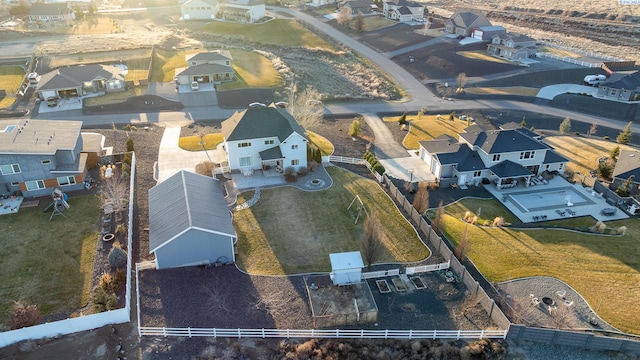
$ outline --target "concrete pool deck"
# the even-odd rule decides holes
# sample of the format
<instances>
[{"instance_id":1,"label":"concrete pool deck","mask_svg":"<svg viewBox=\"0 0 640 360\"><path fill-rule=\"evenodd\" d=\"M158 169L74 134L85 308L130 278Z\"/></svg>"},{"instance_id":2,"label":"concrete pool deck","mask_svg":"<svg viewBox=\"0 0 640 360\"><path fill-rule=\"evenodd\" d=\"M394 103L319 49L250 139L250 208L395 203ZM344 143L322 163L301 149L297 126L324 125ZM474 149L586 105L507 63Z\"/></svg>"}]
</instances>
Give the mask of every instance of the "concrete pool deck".
<instances>
[{"instance_id":1,"label":"concrete pool deck","mask_svg":"<svg viewBox=\"0 0 640 360\"><path fill-rule=\"evenodd\" d=\"M579 184L571 184L560 176L556 176L545 184L526 187L520 184L512 188L498 190L494 184L484 186L490 193L524 223L554 220L573 217L590 216L599 221L610 221L628 218L628 215L618 208L614 215L607 216L600 213L605 208L616 208L615 206L608 204L601 194L595 192L590 188L586 188ZM571 202L571 206L566 205Z\"/></svg>"}]
</instances>

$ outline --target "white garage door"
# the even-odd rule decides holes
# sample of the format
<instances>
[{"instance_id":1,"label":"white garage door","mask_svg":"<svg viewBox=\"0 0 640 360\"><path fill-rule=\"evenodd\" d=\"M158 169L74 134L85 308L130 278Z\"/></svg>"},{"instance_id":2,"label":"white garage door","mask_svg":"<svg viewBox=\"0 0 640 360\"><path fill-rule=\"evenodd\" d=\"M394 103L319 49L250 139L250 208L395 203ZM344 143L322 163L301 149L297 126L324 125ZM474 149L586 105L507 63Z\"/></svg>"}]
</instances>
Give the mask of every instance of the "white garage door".
<instances>
[{"instance_id":1,"label":"white garage door","mask_svg":"<svg viewBox=\"0 0 640 360\"><path fill-rule=\"evenodd\" d=\"M473 32L473 38L475 39L482 40L483 35L483 31L481 30L475 29Z\"/></svg>"},{"instance_id":2,"label":"white garage door","mask_svg":"<svg viewBox=\"0 0 640 360\"><path fill-rule=\"evenodd\" d=\"M43 98L46 99L49 97L57 97L56 91L52 90L48 90L50 91L42 91Z\"/></svg>"}]
</instances>

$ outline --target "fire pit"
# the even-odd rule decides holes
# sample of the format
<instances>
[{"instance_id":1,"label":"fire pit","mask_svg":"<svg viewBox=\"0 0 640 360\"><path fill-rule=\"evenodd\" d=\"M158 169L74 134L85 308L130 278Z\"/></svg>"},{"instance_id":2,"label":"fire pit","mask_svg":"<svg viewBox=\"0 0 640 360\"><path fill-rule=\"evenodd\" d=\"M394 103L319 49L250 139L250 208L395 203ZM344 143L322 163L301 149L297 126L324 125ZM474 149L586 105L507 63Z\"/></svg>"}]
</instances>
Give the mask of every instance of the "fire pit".
<instances>
[{"instance_id":1,"label":"fire pit","mask_svg":"<svg viewBox=\"0 0 640 360\"><path fill-rule=\"evenodd\" d=\"M551 306L555 305L555 301L551 298L547 297L543 297L542 300L543 303L548 306Z\"/></svg>"}]
</instances>

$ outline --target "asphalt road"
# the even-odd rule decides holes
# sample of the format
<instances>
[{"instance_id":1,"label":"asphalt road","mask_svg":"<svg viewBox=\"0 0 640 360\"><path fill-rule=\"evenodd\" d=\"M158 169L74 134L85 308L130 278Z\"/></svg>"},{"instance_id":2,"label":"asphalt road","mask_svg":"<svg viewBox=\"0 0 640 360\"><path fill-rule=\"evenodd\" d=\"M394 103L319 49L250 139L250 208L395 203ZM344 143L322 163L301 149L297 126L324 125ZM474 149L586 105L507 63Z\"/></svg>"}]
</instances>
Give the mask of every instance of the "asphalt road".
<instances>
[{"instance_id":1,"label":"asphalt road","mask_svg":"<svg viewBox=\"0 0 640 360\"><path fill-rule=\"evenodd\" d=\"M535 104L506 100L447 100L437 97L407 71L394 62L383 55L337 30L319 19L293 9L283 8L278 8L278 12L286 12L304 21L320 31L324 32L337 41L366 57L380 68L385 70L407 94L406 98L401 101L393 102L331 103L326 105L325 110L326 114L341 114L393 112L418 112L422 107L430 111L441 111L445 114L455 111L459 112L472 109L506 109L540 113L564 118L568 117L575 121L579 121L620 130L626 126L626 122ZM185 124L195 121L225 119L233 114L234 110L224 109L217 106L203 106L201 107L185 107L184 111L140 114L120 114L98 115L86 117L79 111L73 111L38 115L37 119L51 119L82 120L87 127L104 125L143 122ZM640 125L633 125L632 130L640 133Z\"/></svg>"}]
</instances>

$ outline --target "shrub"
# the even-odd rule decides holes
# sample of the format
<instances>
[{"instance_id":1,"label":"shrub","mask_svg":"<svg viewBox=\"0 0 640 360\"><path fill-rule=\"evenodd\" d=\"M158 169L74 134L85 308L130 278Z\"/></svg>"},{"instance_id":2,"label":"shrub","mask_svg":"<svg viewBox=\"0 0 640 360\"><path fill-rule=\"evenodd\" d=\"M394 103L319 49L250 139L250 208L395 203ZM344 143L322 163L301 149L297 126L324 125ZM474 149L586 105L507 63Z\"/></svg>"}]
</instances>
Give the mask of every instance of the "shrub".
<instances>
[{"instance_id":1,"label":"shrub","mask_svg":"<svg viewBox=\"0 0 640 360\"><path fill-rule=\"evenodd\" d=\"M130 152L124 154L122 161L124 164L128 164L130 166L132 162L132 157Z\"/></svg>"},{"instance_id":2,"label":"shrub","mask_svg":"<svg viewBox=\"0 0 640 360\"><path fill-rule=\"evenodd\" d=\"M120 289L122 285L126 284L126 273L125 269L121 268L120 268L118 269L117 269L113 278L116 285L116 291Z\"/></svg>"},{"instance_id":3,"label":"shrub","mask_svg":"<svg viewBox=\"0 0 640 360\"><path fill-rule=\"evenodd\" d=\"M286 167L284 170L284 174L286 181L292 182L296 181L297 175L294 168L292 167Z\"/></svg>"},{"instance_id":4,"label":"shrub","mask_svg":"<svg viewBox=\"0 0 640 360\"><path fill-rule=\"evenodd\" d=\"M127 260L127 253L122 247L119 241L116 241L113 246L108 255L108 260L111 268L118 268L125 265Z\"/></svg>"},{"instance_id":5,"label":"shrub","mask_svg":"<svg viewBox=\"0 0 640 360\"><path fill-rule=\"evenodd\" d=\"M620 235L625 235L626 233L627 227L625 226L621 226L616 229L616 233Z\"/></svg>"},{"instance_id":6,"label":"shrub","mask_svg":"<svg viewBox=\"0 0 640 360\"><path fill-rule=\"evenodd\" d=\"M400 124L398 125L403 125L407 124L407 119L406 121L407 114L405 111L400 118L398 122Z\"/></svg>"},{"instance_id":7,"label":"shrub","mask_svg":"<svg viewBox=\"0 0 640 360\"><path fill-rule=\"evenodd\" d=\"M116 290L116 286L114 277L109 273L103 273L99 280L99 287L107 293L115 292Z\"/></svg>"},{"instance_id":8,"label":"shrub","mask_svg":"<svg viewBox=\"0 0 640 360\"><path fill-rule=\"evenodd\" d=\"M473 213L470 211L466 211L464 215L464 220L465 222L469 222L472 217Z\"/></svg>"},{"instance_id":9,"label":"shrub","mask_svg":"<svg viewBox=\"0 0 640 360\"><path fill-rule=\"evenodd\" d=\"M351 124L349 128L348 132L351 137L356 137L360 135L361 131L361 124L359 120L358 119L354 119Z\"/></svg>"},{"instance_id":10,"label":"shrub","mask_svg":"<svg viewBox=\"0 0 640 360\"><path fill-rule=\"evenodd\" d=\"M299 176L305 176L309 171L307 167L303 166L300 166L297 172Z\"/></svg>"},{"instance_id":11,"label":"shrub","mask_svg":"<svg viewBox=\"0 0 640 360\"><path fill-rule=\"evenodd\" d=\"M197 164L195 168L196 172L196 173L207 176L211 177L213 172L214 166L213 162L202 162Z\"/></svg>"},{"instance_id":12,"label":"shrub","mask_svg":"<svg viewBox=\"0 0 640 360\"><path fill-rule=\"evenodd\" d=\"M603 140L609 141L611 138L609 136L605 136L604 135Z\"/></svg>"},{"instance_id":13,"label":"shrub","mask_svg":"<svg viewBox=\"0 0 640 360\"><path fill-rule=\"evenodd\" d=\"M116 227L116 234L120 235L124 235L128 232L127 231L126 225L122 224L118 224Z\"/></svg>"},{"instance_id":14,"label":"shrub","mask_svg":"<svg viewBox=\"0 0 640 360\"><path fill-rule=\"evenodd\" d=\"M95 312L102 312L115 309L117 306L117 297L115 293L108 293L103 289L101 287L97 287L94 291L92 301L92 307Z\"/></svg>"},{"instance_id":15,"label":"shrub","mask_svg":"<svg viewBox=\"0 0 640 360\"><path fill-rule=\"evenodd\" d=\"M125 174L130 175L130 165L126 163L123 163L122 166L122 173Z\"/></svg>"},{"instance_id":16,"label":"shrub","mask_svg":"<svg viewBox=\"0 0 640 360\"><path fill-rule=\"evenodd\" d=\"M504 218L500 216L499 216L495 218L494 217L493 226L500 227L505 225L505 223L506 223Z\"/></svg>"},{"instance_id":17,"label":"shrub","mask_svg":"<svg viewBox=\"0 0 640 360\"><path fill-rule=\"evenodd\" d=\"M478 216L473 216L471 220L471 224L474 225L476 225L478 222Z\"/></svg>"},{"instance_id":18,"label":"shrub","mask_svg":"<svg viewBox=\"0 0 640 360\"><path fill-rule=\"evenodd\" d=\"M379 164L375 164L377 165L373 167L374 171L376 171L379 175L383 175L385 172L386 171L383 165L378 163Z\"/></svg>"},{"instance_id":19,"label":"shrub","mask_svg":"<svg viewBox=\"0 0 640 360\"><path fill-rule=\"evenodd\" d=\"M133 125L129 124L127 124L123 126L123 130L126 131L137 131L137 127Z\"/></svg>"},{"instance_id":20,"label":"shrub","mask_svg":"<svg viewBox=\"0 0 640 360\"><path fill-rule=\"evenodd\" d=\"M598 164L597 173L600 178L606 179L610 178L610 177L612 173L612 169L611 165L607 162L606 161Z\"/></svg>"},{"instance_id":21,"label":"shrub","mask_svg":"<svg viewBox=\"0 0 640 360\"><path fill-rule=\"evenodd\" d=\"M131 152L134 151L134 142L132 138L128 138L126 142L126 146L127 152Z\"/></svg>"},{"instance_id":22,"label":"shrub","mask_svg":"<svg viewBox=\"0 0 640 360\"><path fill-rule=\"evenodd\" d=\"M10 310L9 315L7 320L7 324L11 330L13 330L31 326L38 324L40 322L41 316L40 312L36 305L30 304L20 301L15 301Z\"/></svg>"}]
</instances>

